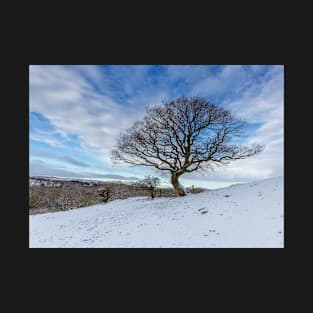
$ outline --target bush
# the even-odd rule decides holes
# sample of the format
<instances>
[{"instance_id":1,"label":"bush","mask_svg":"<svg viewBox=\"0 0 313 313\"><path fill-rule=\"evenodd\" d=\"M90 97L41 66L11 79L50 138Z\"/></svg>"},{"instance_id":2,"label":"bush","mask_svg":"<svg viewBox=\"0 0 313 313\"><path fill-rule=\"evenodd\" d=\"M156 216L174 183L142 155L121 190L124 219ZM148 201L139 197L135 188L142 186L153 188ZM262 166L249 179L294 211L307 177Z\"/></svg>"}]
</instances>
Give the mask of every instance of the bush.
<instances>
[{"instance_id":1,"label":"bush","mask_svg":"<svg viewBox=\"0 0 313 313\"><path fill-rule=\"evenodd\" d=\"M112 189L108 188L109 189L99 189L98 192L98 196L101 200L103 202L108 202L112 197Z\"/></svg>"},{"instance_id":2,"label":"bush","mask_svg":"<svg viewBox=\"0 0 313 313\"><path fill-rule=\"evenodd\" d=\"M39 186L31 186L29 189L29 209L36 210L42 209L46 209L49 211L67 210L80 207L87 206L103 202L103 199L99 198L97 191L95 187L85 187L78 185L69 185L69 186L58 188ZM111 194L109 194L108 199L110 198Z\"/></svg>"},{"instance_id":3,"label":"bush","mask_svg":"<svg viewBox=\"0 0 313 313\"><path fill-rule=\"evenodd\" d=\"M30 209L41 207L42 203L42 198L39 191L38 193L38 189L39 189L37 186L35 187L30 188L29 193L29 208L32 208Z\"/></svg>"}]
</instances>

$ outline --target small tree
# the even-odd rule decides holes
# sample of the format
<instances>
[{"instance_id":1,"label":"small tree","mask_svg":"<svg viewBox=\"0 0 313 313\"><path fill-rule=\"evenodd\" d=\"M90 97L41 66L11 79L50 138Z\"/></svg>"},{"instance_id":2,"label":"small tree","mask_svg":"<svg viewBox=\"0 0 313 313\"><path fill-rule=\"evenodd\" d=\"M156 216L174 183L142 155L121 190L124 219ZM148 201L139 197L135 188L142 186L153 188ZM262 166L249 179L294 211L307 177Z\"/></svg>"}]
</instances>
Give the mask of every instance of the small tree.
<instances>
[{"instance_id":1,"label":"small tree","mask_svg":"<svg viewBox=\"0 0 313 313\"><path fill-rule=\"evenodd\" d=\"M192 184L191 188L190 188L192 193L195 193L195 186L193 185Z\"/></svg>"},{"instance_id":2,"label":"small tree","mask_svg":"<svg viewBox=\"0 0 313 313\"><path fill-rule=\"evenodd\" d=\"M156 188L160 183L161 182L159 178L158 177L154 177L150 175L149 176L145 176L145 178L141 180L138 181L137 184L138 185L149 190L150 191L150 195L153 200L155 198Z\"/></svg>"},{"instance_id":3,"label":"small tree","mask_svg":"<svg viewBox=\"0 0 313 313\"><path fill-rule=\"evenodd\" d=\"M149 108L143 120L138 122L121 134L116 147L112 151L113 160L120 161L135 165L152 167L164 172L169 172L171 176L171 183L180 196L186 196L186 189L178 182L181 175L210 167L215 164L225 164L235 160L243 159L254 155L262 151L263 147L259 145L245 146L236 144L235 138L244 135L245 122L233 116L229 111L202 98L196 97L182 97L172 101L163 101L163 104Z\"/></svg>"}]
</instances>

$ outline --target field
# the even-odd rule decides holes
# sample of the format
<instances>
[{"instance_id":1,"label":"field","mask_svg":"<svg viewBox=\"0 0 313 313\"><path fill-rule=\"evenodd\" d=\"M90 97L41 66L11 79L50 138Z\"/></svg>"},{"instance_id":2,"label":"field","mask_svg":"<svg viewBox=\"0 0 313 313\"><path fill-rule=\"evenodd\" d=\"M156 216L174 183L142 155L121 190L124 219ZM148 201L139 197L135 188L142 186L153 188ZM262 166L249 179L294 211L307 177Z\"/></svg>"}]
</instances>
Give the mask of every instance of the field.
<instances>
[{"instance_id":1,"label":"field","mask_svg":"<svg viewBox=\"0 0 313 313\"><path fill-rule=\"evenodd\" d=\"M159 197L152 200L146 196L110 201L104 204L99 204L68 211L33 215L29 215L30 231L29 247L80 248L116 248L120 247L155 248L195 247L206 248L284 248L284 216L283 193L283 179L279 177L261 181L235 185L225 188L205 191L197 194L190 194L185 197Z\"/></svg>"}]
</instances>

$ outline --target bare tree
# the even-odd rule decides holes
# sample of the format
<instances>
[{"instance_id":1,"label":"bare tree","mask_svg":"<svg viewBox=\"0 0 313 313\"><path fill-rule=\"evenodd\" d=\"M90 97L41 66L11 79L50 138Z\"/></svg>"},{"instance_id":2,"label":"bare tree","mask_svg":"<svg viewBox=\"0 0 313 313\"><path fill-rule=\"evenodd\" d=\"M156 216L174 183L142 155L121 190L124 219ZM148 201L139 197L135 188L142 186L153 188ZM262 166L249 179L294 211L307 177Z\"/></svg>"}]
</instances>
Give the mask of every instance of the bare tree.
<instances>
[{"instance_id":1,"label":"bare tree","mask_svg":"<svg viewBox=\"0 0 313 313\"><path fill-rule=\"evenodd\" d=\"M162 105L152 107L148 109L144 118L140 121L135 122L133 126L120 134L117 145L112 151L112 160L120 161L139 166L146 166L170 173L171 177L171 183L180 196L186 195L185 189L179 182L179 177L185 173L190 173L202 169L206 169L215 164L226 164L233 160L243 159L254 155L264 148L259 145L245 146L234 144L233 139L243 136L246 123L236 118L226 109L211 103L200 97L182 97L172 101L164 100Z\"/></svg>"},{"instance_id":2,"label":"bare tree","mask_svg":"<svg viewBox=\"0 0 313 313\"><path fill-rule=\"evenodd\" d=\"M161 182L159 178L150 175L148 176L147 176L143 179L138 181L136 184L136 185L140 186L149 190L150 192L151 199L153 199L155 198L156 188Z\"/></svg>"}]
</instances>

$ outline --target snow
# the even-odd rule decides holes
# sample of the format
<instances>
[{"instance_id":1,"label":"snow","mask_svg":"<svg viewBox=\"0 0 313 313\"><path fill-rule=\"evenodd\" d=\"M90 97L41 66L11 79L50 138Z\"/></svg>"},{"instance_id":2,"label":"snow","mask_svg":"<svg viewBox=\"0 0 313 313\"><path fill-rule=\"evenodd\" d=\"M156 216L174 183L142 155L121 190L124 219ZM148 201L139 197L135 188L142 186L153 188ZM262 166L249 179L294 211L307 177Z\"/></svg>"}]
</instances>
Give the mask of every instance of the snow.
<instances>
[{"instance_id":1,"label":"snow","mask_svg":"<svg viewBox=\"0 0 313 313\"><path fill-rule=\"evenodd\" d=\"M186 197L168 198L156 198L152 200L146 197L140 197L111 201L106 204L96 205L69 211L34 215L29 215L30 247L108 248L155 247L168 248L172 247L219 248L284 248L284 216L283 193L283 178L279 177L251 183L234 185L230 187L207 191L197 194L190 194Z\"/></svg>"}]
</instances>

